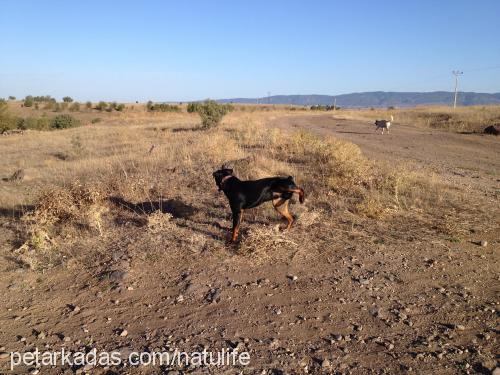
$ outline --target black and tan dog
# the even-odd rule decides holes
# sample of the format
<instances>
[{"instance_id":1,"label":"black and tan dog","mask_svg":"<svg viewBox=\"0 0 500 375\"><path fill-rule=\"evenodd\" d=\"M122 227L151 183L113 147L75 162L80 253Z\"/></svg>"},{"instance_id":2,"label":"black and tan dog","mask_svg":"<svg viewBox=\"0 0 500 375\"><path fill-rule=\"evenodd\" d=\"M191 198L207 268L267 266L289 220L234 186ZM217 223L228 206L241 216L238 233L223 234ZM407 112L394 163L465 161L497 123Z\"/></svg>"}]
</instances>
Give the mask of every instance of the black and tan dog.
<instances>
[{"instance_id":1,"label":"black and tan dog","mask_svg":"<svg viewBox=\"0 0 500 375\"><path fill-rule=\"evenodd\" d=\"M238 235L242 217L243 210L253 208L267 201L272 201L275 210L283 216L288 222L284 230L289 229L294 222L294 218L290 213L288 209L289 201L294 192L298 194L300 203L304 203L304 190L295 184L292 177L274 177L255 180L242 181L233 175L233 170L223 166L212 174L219 189L224 192L228 199L232 213L233 226L232 231L231 242L236 242Z\"/></svg>"}]
</instances>

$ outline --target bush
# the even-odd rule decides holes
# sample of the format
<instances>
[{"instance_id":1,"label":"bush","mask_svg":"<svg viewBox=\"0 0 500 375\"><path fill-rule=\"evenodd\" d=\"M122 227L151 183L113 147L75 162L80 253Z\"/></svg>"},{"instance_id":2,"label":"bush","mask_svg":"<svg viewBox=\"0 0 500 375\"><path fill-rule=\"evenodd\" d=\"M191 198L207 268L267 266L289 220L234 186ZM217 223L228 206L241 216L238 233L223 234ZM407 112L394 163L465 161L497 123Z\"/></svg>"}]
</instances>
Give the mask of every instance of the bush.
<instances>
[{"instance_id":1,"label":"bush","mask_svg":"<svg viewBox=\"0 0 500 375\"><path fill-rule=\"evenodd\" d=\"M70 106L69 110L72 111L80 111L80 103L76 102L75 102Z\"/></svg>"},{"instance_id":2,"label":"bush","mask_svg":"<svg viewBox=\"0 0 500 375\"><path fill-rule=\"evenodd\" d=\"M121 103L117 105L115 109L118 111L123 111L125 109L125 105Z\"/></svg>"},{"instance_id":3,"label":"bush","mask_svg":"<svg viewBox=\"0 0 500 375\"><path fill-rule=\"evenodd\" d=\"M13 116L12 117L8 111L6 100L2 99L0 101L0 134L5 132L6 131L16 128L17 122L17 118Z\"/></svg>"},{"instance_id":4,"label":"bush","mask_svg":"<svg viewBox=\"0 0 500 375\"><path fill-rule=\"evenodd\" d=\"M85 105L87 109L91 109L92 107L92 103L89 101L87 101Z\"/></svg>"},{"instance_id":5,"label":"bush","mask_svg":"<svg viewBox=\"0 0 500 375\"><path fill-rule=\"evenodd\" d=\"M102 111L106 109L107 107L107 103L103 101L101 101L96 105L95 109L100 110L98 111Z\"/></svg>"},{"instance_id":6,"label":"bush","mask_svg":"<svg viewBox=\"0 0 500 375\"><path fill-rule=\"evenodd\" d=\"M102 120L99 118L95 118L91 120L91 123L94 124L98 123Z\"/></svg>"},{"instance_id":7,"label":"bush","mask_svg":"<svg viewBox=\"0 0 500 375\"><path fill-rule=\"evenodd\" d=\"M197 102L189 102L187 106L187 112L189 113L193 113L198 112L198 110L201 105L201 103Z\"/></svg>"},{"instance_id":8,"label":"bush","mask_svg":"<svg viewBox=\"0 0 500 375\"><path fill-rule=\"evenodd\" d=\"M67 96L66 96L62 98L63 102L68 103L74 102L73 101L73 99L71 97Z\"/></svg>"},{"instance_id":9,"label":"bush","mask_svg":"<svg viewBox=\"0 0 500 375\"><path fill-rule=\"evenodd\" d=\"M24 100L24 106L27 107L32 107L34 103L34 101L33 96L29 95L30 96L26 96Z\"/></svg>"},{"instance_id":10,"label":"bush","mask_svg":"<svg viewBox=\"0 0 500 375\"><path fill-rule=\"evenodd\" d=\"M224 116L229 112L233 110L233 106L228 104L224 105L219 104L212 100L207 100L199 105L197 111L201 117L202 123L202 128L207 129L218 125L221 121Z\"/></svg>"},{"instance_id":11,"label":"bush","mask_svg":"<svg viewBox=\"0 0 500 375\"><path fill-rule=\"evenodd\" d=\"M16 97L14 96L9 96L8 99L11 100L16 100Z\"/></svg>"},{"instance_id":12,"label":"bush","mask_svg":"<svg viewBox=\"0 0 500 375\"><path fill-rule=\"evenodd\" d=\"M149 111L170 112L180 112L181 110L179 106L178 105L174 105L163 103L153 104L152 102L148 102L147 107Z\"/></svg>"},{"instance_id":13,"label":"bush","mask_svg":"<svg viewBox=\"0 0 500 375\"><path fill-rule=\"evenodd\" d=\"M33 100L36 102L48 102L52 101L55 102L55 99L53 98L49 95L44 95L46 96L37 96L33 97Z\"/></svg>"},{"instance_id":14,"label":"bush","mask_svg":"<svg viewBox=\"0 0 500 375\"><path fill-rule=\"evenodd\" d=\"M340 107L332 105L314 105L309 108L312 110L329 111L334 110L338 110Z\"/></svg>"},{"instance_id":15,"label":"bush","mask_svg":"<svg viewBox=\"0 0 500 375\"><path fill-rule=\"evenodd\" d=\"M51 126L52 120L46 116L44 114L42 117L38 118L37 123L37 129L40 130L47 130L51 128Z\"/></svg>"},{"instance_id":16,"label":"bush","mask_svg":"<svg viewBox=\"0 0 500 375\"><path fill-rule=\"evenodd\" d=\"M65 114L61 115L59 115L53 118L51 123L51 127L55 129L64 129L74 127L79 125L79 121L75 118L69 115Z\"/></svg>"}]
</instances>

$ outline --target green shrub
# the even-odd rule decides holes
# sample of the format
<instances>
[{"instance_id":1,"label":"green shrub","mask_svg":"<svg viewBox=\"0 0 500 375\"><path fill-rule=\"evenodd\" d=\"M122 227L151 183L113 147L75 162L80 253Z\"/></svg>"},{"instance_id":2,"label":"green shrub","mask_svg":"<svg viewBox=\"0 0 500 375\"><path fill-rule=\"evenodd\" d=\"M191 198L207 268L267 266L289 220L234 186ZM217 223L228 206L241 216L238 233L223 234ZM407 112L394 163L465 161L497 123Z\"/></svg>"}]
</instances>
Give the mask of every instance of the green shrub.
<instances>
[{"instance_id":1,"label":"green shrub","mask_svg":"<svg viewBox=\"0 0 500 375\"><path fill-rule=\"evenodd\" d=\"M181 108L177 105L173 105L164 103L153 104L149 102L148 102L147 106L149 111L169 112L180 112Z\"/></svg>"},{"instance_id":2,"label":"green shrub","mask_svg":"<svg viewBox=\"0 0 500 375\"><path fill-rule=\"evenodd\" d=\"M71 97L67 96L66 96L62 98L63 102L68 103L74 102L73 101L73 99Z\"/></svg>"},{"instance_id":3,"label":"green shrub","mask_svg":"<svg viewBox=\"0 0 500 375\"><path fill-rule=\"evenodd\" d=\"M37 129L40 130L47 130L51 128L51 126L52 120L46 116L44 114L42 117L38 118L37 123Z\"/></svg>"},{"instance_id":4,"label":"green shrub","mask_svg":"<svg viewBox=\"0 0 500 375\"><path fill-rule=\"evenodd\" d=\"M70 106L69 110L72 111L80 111L80 103L76 102L75 102Z\"/></svg>"},{"instance_id":5,"label":"green shrub","mask_svg":"<svg viewBox=\"0 0 500 375\"><path fill-rule=\"evenodd\" d=\"M187 112L189 113L193 113L198 112L198 110L201 105L201 103L197 102L189 102L187 106Z\"/></svg>"},{"instance_id":6,"label":"green shrub","mask_svg":"<svg viewBox=\"0 0 500 375\"><path fill-rule=\"evenodd\" d=\"M123 111L125 109L125 105L121 103L117 105L115 109L118 111Z\"/></svg>"},{"instance_id":7,"label":"green shrub","mask_svg":"<svg viewBox=\"0 0 500 375\"><path fill-rule=\"evenodd\" d=\"M22 130L31 129L38 129L38 119L34 117L30 117L26 118L22 118L18 119L17 126L17 128Z\"/></svg>"},{"instance_id":8,"label":"green shrub","mask_svg":"<svg viewBox=\"0 0 500 375\"><path fill-rule=\"evenodd\" d=\"M30 96L26 96L24 100L24 107L32 107L34 103L34 101L33 96L29 95Z\"/></svg>"},{"instance_id":9,"label":"green shrub","mask_svg":"<svg viewBox=\"0 0 500 375\"><path fill-rule=\"evenodd\" d=\"M56 100L49 95L44 95L46 96L37 96L33 97L33 100L36 102L45 102L54 101Z\"/></svg>"},{"instance_id":10,"label":"green shrub","mask_svg":"<svg viewBox=\"0 0 500 375\"><path fill-rule=\"evenodd\" d=\"M85 105L87 109L91 109L92 107L92 103L89 101L87 101Z\"/></svg>"},{"instance_id":11,"label":"green shrub","mask_svg":"<svg viewBox=\"0 0 500 375\"><path fill-rule=\"evenodd\" d=\"M200 104L197 111L201 117L202 123L202 128L207 129L218 125L221 121L224 116L229 112L233 110L233 106L229 104L223 105L219 104L212 100L207 100L201 104Z\"/></svg>"},{"instance_id":12,"label":"green shrub","mask_svg":"<svg viewBox=\"0 0 500 375\"><path fill-rule=\"evenodd\" d=\"M154 105L154 104L151 100L146 103L146 108L148 111L152 110L152 109Z\"/></svg>"},{"instance_id":13,"label":"green shrub","mask_svg":"<svg viewBox=\"0 0 500 375\"><path fill-rule=\"evenodd\" d=\"M18 119L14 116L11 115L8 111L6 100L2 99L0 101L0 134L5 132L6 131L16 128Z\"/></svg>"},{"instance_id":14,"label":"green shrub","mask_svg":"<svg viewBox=\"0 0 500 375\"><path fill-rule=\"evenodd\" d=\"M64 115L59 115L54 117L52 120L51 124L51 128L58 129L64 129L74 127L79 125L79 121L71 115L63 114Z\"/></svg>"},{"instance_id":15,"label":"green shrub","mask_svg":"<svg viewBox=\"0 0 500 375\"><path fill-rule=\"evenodd\" d=\"M101 101L96 105L95 109L100 110L98 111L102 111L106 109L107 107L107 103L103 101Z\"/></svg>"},{"instance_id":16,"label":"green shrub","mask_svg":"<svg viewBox=\"0 0 500 375\"><path fill-rule=\"evenodd\" d=\"M102 120L99 118L95 118L91 120L91 123L94 124L98 123Z\"/></svg>"}]
</instances>

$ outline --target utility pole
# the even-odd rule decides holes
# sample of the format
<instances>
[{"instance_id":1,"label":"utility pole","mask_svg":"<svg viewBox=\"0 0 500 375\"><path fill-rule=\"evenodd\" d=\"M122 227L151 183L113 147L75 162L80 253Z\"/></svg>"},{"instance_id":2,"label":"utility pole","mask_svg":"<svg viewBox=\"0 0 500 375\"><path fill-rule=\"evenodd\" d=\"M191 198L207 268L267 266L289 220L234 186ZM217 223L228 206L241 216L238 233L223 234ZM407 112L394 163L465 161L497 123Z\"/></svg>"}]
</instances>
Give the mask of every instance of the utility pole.
<instances>
[{"instance_id":1,"label":"utility pole","mask_svg":"<svg viewBox=\"0 0 500 375\"><path fill-rule=\"evenodd\" d=\"M334 106L333 110L336 111L336 96L334 99Z\"/></svg>"},{"instance_id":2,"label":"utility pole","mask_svg":"<svg viewBox=\"0 0 500 375\"><path fill-rule=\"evenodd\" d=\"M271 92L269 91L267 92L268 100L268 104L270 104L271 100Z\"/></svg>"},{"instance_id":3,"label":"utility pole","mask_svg":"<svg viewBox=\"0 0 500 375\"><path fill-rule=\"evenodd\" d=\"M463 71L453 70L452 73L455 77L455 88L454 99L454 103L453 107L455 110L457 102L458 86L458 79L460 75L463 75Z\"/></svg>"}]
</instances>

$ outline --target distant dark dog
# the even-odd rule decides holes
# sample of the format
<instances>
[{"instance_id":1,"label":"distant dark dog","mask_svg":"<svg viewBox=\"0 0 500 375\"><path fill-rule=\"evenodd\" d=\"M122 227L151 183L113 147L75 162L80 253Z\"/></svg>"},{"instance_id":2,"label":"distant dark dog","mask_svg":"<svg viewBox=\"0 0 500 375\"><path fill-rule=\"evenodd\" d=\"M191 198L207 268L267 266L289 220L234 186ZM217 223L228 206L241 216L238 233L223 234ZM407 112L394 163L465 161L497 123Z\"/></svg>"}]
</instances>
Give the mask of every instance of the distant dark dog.
<instances>
[{"instance_id":1,"label":"distant dark dog","mask_svg":"<svg viewBox=\"0 0 500 375\"><path fill-rule=\"evenodd\" d=\"M294 192L298 194L300 203L304 203L304 190L295 184L292 177L274 177L255 180L242 181L233 175L233 170L224 167L212 173L219 190L224 192L228 199L232 213L233 225L232 230L231 243L237 240L242 217L243 210L256 207L267 201L272 201L275 210L285 218L288 223L284 230L289 229L294 222L294 218L290 213L288 209L289 201Z\"/></svg>"}]
</instances>

